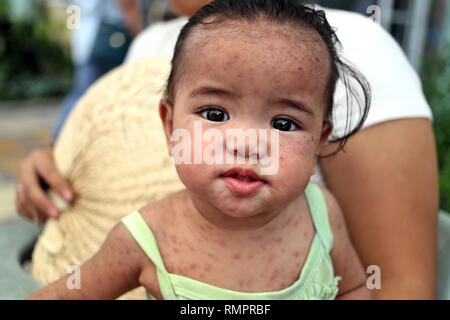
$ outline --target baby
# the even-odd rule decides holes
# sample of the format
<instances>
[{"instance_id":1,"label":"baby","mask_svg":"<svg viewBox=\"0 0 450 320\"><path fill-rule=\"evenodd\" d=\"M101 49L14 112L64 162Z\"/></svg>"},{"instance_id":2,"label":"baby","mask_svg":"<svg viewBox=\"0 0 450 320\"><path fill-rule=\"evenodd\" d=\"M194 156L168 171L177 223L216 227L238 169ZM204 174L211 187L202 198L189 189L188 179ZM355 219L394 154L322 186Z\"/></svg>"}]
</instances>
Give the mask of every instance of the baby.
<instances>
[{"instance_id":1,"label":"baby","mask_svg":"<svg viewBox=\"0 0 450 320\"><path fill-rule=\"evenodd\" d=\"M341 210L331 194L310 181L321 148L327 141L332 130L331 120L334 90L340 76L346 86L350 77L361 86L365 101L360 123L347 135L337 140L341 149L347 138L360 128L368 111L369 93L364 80L356 71L342 62L336 52L337 38L322 13L289 0L216 0L196 13L182 30L177 43L164 99L160 102L160 112L169 150L180 178L186 189L132 213L113 229L99 252L81 267L81 289L67 289L67 276L31 295L35 299L113 299L139 286L145 286L150 299L298 299L371 298L362 265L349 239ZM238 144L229 132L246 132L245 136L237 135ZM274 170L265 170L268 157L273 165ZM349 94L354 94L354 88L347 87ZM214 143L206 144L211 138L215 138Z\"/></svg>"}]
</instances>

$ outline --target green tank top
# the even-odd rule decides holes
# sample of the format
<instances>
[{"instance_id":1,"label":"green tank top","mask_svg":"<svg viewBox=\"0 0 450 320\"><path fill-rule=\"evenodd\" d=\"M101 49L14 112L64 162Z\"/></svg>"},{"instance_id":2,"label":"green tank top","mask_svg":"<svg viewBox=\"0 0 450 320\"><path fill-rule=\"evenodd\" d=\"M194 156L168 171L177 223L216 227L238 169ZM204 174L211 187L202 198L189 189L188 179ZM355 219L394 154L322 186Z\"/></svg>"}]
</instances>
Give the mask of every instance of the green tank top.
<instances>
[{"instance_id":1,"label":"green tank top","mask_svg":"<svg viewBox=\"0 0 450 320\"><path fill-rule=\"evenodd\" d=\"M221 288L177 274L169 273L166 269L155 238L152 232L140 213L135 211L121 220L134 238L156 267L158 281L163 298L169 300L263 300L268 299L273 300L334 299L338 292L338 283L341 277L335 277L330 252L333 246L333 237L329 223L327 209L324 197L319 187L311 182L305 191L306 198L314 226L316 231L299 278L290 286L282 290L278 291L252 293L236 291ZM147 293L149 299L155 300L154 297Z\"/></svg>"}]
</instances>

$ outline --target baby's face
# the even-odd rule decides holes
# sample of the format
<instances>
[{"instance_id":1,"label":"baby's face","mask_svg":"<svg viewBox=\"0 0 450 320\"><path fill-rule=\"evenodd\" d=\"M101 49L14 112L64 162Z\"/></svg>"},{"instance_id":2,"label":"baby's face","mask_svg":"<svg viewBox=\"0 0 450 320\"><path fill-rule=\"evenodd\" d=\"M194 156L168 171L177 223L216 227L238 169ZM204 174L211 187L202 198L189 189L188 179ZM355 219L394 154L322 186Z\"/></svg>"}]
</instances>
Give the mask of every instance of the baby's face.
<instances>
[{"instance_id":1,"label":"baby's face","mask_svg":"<svg viewBox=\"0 0 450 320\"><path fill-rule=\"evenodd\" d=\"M162 117L168 137L181 129L189 131L192 160L196 151L195 136L200 124L203 134L213 128L225 138L216 145L226 154L233 156L236 161L232 164L220 163L177 164L176 168L181 179L197 200L203 201L232 217L250 217L269 210L278 210L299 197L305 189L313 172L320 146L328 137L330 126L324 123L327 85L330 71L330 60L324 44L315 32L307 30L299 36L298 29L285 26L253 25L241 22L223 32L220 27L206 31L196 30L186 44L176 84L174 106L162 103L161 108L166 115ZM279 152L278 170L275 174L262 175L261 164L250 164L249 156L260 158L264 156L246 140L244 152L238 150L226 137L230 129L250 130L256 132L262 129L267 130L267 156L277 147ZM270 141L270 134L275 129L279 134L277 145ZM170 151L178 150L181 140L169 142ZM202 153L212 143L208 138L201 146ZM237 157L249 160L244 164L237 164Z\"/></svg>"}]
</instances>

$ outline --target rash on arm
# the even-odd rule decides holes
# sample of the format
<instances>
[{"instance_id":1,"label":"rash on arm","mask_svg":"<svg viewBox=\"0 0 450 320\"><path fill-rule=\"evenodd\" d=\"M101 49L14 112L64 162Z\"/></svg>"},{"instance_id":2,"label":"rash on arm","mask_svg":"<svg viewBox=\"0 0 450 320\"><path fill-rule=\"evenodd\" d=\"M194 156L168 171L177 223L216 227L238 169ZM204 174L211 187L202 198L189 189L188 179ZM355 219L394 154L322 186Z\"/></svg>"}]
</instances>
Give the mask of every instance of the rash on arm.
<instances>
[{"instance_id":1,"label":"rash on arm","mask_svg":"<svg viewBox=\"0 0 450 320\"><path fill-rule=\"evenodd\" d=\"M127 292L139 286L139 277L141 273L141 250L135 243L133 239L124 225L119 223L112 231L107 238L100 251L84 264L80 268L81 285L80 289L68 289L67 282L71 275L68 275L42 289L32 295L28 299L48 300L59 299L85 300L94 299L114 299Z\"/></svg>"}]
</instances>

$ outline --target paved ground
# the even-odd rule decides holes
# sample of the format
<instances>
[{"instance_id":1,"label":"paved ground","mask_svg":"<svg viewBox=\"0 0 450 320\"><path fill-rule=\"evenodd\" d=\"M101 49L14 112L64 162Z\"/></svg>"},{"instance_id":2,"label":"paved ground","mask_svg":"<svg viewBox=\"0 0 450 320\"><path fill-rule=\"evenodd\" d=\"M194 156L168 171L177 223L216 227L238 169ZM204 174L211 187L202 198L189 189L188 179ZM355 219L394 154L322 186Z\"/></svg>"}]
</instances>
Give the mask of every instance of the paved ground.
<instances>
[{"instance_id":1,"label":"paved ground","mask_svg":"<svg viewBox=\"0 0 450 320\"><path fill-rule=\"evenodd\" d=\"M61 100L46 101L12 103L2 102L0 105L0 221L4 220L16 214L14 202L15 196L15 181L20 162L27 154L36 148L47 146L51 143L51 132L56 121Z\"/></svg>"}]
</instances>

